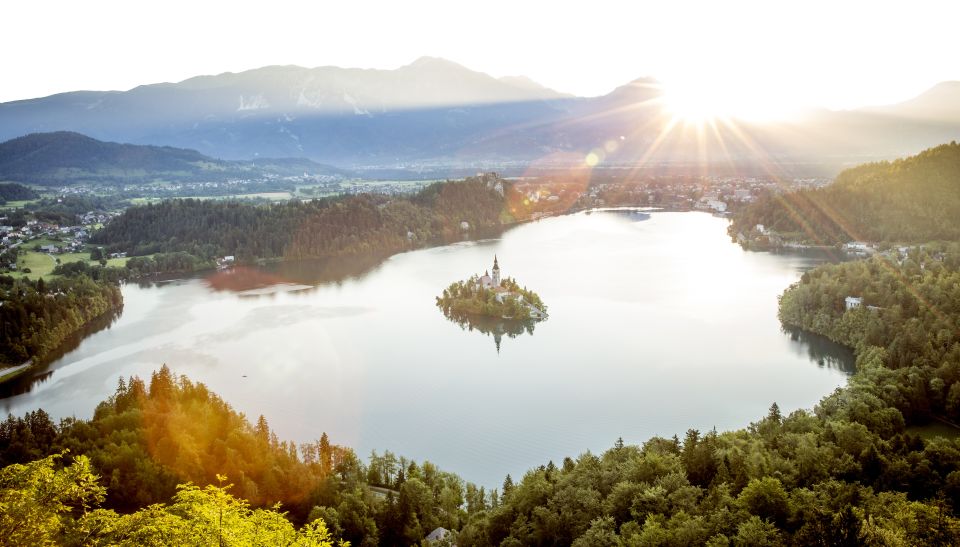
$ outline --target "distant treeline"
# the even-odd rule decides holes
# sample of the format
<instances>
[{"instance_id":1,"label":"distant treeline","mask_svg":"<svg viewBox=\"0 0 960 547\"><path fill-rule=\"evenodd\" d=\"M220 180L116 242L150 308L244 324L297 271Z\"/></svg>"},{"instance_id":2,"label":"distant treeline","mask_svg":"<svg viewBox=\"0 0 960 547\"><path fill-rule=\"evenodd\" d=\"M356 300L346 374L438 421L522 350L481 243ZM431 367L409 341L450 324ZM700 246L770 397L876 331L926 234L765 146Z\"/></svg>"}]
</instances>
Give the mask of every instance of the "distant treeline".
<instances>
[{"instance_id":1,"label":"distant treeline","mask_svg":"<svg viewBox=\"0 0 960 547\"><path fill-rule=\"evenodd\" d=\"M128 259L125 265L121 267L97 265L84 261L61 263L54 268L53 274L70 278L82 276L101 282L116 283L120 281L138 279L155 275L177 273L191 273L215 268L216 264L213 260L201 258L185 252L171 252L139 257L132 257Z\"/></svg>"},{"instance_id":2,"label":"distant treeline","mask_svg":"<svg viewBox=\"0 0 960 547\"><path fill-rule=\"evenodd\" d=\"M68 279L55 279L47 282L42 279L36 281L0 276L0 365L18 365L29 359L41 359L60 345L72 334L84 327L88 322L109 312L118 312L122 307L122 298L118 285L96 282L86 276L79 276Z\"/></svg>"},{"instance_id":3,"label":"distant treeline","mask_svg":"<svg viewBox=\"0 0 960 547\"><path fill-rule=\"evenodd\" d=\"M0 185L0 205L10 201L31 200L40 197L35 191L28 187L20 184L12 183L4 183Z\"/></svg>"},{"instance_id":4,"label":"distant treeline","mask_svg":"<svg viewBox=\"0 0 960 547\"><path fill-rule=\"evenodd\" d=\"M110 251L124 251L137 255L165 252L183 251L205 258L221 255L234 255L244 260L263 258L297 259L400 250L456 237L462 233L461 222L467 222L471 230L484 229L500 225L504 208L502 195L492 188L497 177L488 175L457 182L437 183L410 197L393 197L364 195L328 198L307 202L293 201L286 203L261 206L231 202L178 199L129 209L96 234L92 241L107 246Z\"/></svg>"},{"instance_id":5,"label":"distant treeline","mask_svg":"<svg viewBox=\"0 0 960 547\"><path fill-rule=\"evenodd\" d=\"M922 242L938 240L960 240L960 169L960 144L953 142L924 151L915 156L895 161L865 164L842 172L833 184L821 189L760 196L757 202L738 212L730 229L731 235L748 234L759 224L791 240L823 245L831 245L857 240L884 242Z\"/></svg>"}]
</instances>

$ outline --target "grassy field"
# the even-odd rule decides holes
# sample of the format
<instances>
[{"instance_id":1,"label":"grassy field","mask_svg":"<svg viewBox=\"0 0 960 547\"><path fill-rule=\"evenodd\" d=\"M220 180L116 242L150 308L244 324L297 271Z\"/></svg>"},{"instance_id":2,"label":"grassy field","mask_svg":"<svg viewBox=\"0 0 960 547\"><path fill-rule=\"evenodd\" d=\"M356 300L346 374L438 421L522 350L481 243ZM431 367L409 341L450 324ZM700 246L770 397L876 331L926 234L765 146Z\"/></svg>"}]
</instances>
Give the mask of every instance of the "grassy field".
<instances>
[{"instance_id":1,"label":"grassy field","mask_svg":"<svg viewBox=\"0 0 960 547\"><path fill-rule=\"evenodd\" d=\"M181 199L213 200L233 200L256 199L265 199L273 201L287 201L293 198L292 193L279 191L280 192L267 192L243 194L208 196L186 196ZM141 205L160 202L168 198L142 197L130 199L131 204L136 205Z\"/></svg>"},{"instance_id":2,"label":"grassy field","mask_svg":"<svg viewBox=\"0 0 960 547\"><path fill-rule=\"evenodd\" d=\"M139 197L130 199L130 203L133 205L143 205L151 203L156 203L162 201L162 198Z\"/></svg>"},{"instance_id":3,"label":"grassy field","mask_svg":"<svg viewBox=\"0 0 960 547\"><path fill-rule=\"evenodd\" d=\"M206 199L254 199L258 198L267 199L273 201L286 201L291 199L292 197L291 193L279 191L277 192L263 192L259 193L243 194L221 197L203 198Z\"/></svg>"},{"instance_id":4,"label":"grassy field","mask_svg":"<svg viewBox=\"0 0 960 547\"><path fill-rule=\"evenodd\" d=\"M33 199L35 200L22 200L8 201L4 204L0 206L0 210L12 210L16 209L21 208L29 204L35 203L39 200Z\"/></svg>"},{"instance_id":5,"label":"grassy field","mask_svg":"<svg viewBox=\"0 0 960 547\"><path fill-rule=\"evenodd\" d=\"M48 278L55 277L52 273L57 264L56 259L59 259L61 263L86 262L93 264L89 257L89 252L66 253L54 255L32 250L33 245L37 241L32 241L25 248L31 250L21 250L17 263L18 271L9 273L12 277L35 279L42 277ZM126 265L128 258L112 258L107 260L107 266L122 267ZM25 267L31 269L29 273L24 272ZM42 245L50 244L45 241Z\"/></svg>"},{"instance_id":6,"label":"grassy field","mask_svg":"<svg viewBox=\"0 0 960 547\"><path fill-rule=\"evenodd\" d=\"M33 279L41 277L50 277L56 264L55 260L52 256L45 253L34 251L29 251L25 252L21 251L17 261L18 270L10 273L15 277L25 277ZM26 268L30 270L30 273L25 272Z\"/></svg>"},{"instance_id":7,"label":"grassy field","mask_svg":"<svg viewBox=\"0 0 960 547\"><path fill-rule=\"evenodd\" d=\"M46 237L40 237L23 243L20 247L21 251L28 250L32 251L44 246L51 245L55 245L60 246L65 244L61 239Z\"/></svg>"}]
</instances>

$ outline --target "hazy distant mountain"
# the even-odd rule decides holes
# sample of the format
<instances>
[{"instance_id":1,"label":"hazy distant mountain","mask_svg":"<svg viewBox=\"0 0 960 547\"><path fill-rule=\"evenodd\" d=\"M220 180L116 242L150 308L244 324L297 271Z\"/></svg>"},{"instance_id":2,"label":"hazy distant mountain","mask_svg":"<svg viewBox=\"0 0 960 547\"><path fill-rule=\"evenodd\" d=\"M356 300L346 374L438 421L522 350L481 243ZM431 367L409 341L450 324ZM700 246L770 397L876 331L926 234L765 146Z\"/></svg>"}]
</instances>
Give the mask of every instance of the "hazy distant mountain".
<instances>
[{"instance_id":1,"label":"hazy distant mountain","mask_svg":"<svg viewBox=\"0 0 960 547\"><path fill-rule=\"evenodd\" d=\"M302 159L260 160L255 164L249 161L224 161L205 156L194 150L158 146L123 144L101 141L73 132L63 132L35 133L0 143L0 179L44 185L56 185L81 182L96 183L130 183L162 180L170 182L198 180L209 181L237 178L257 178L267 173L285 174L338 175L343 171Z\"/></svg>"},{"instance_id":2,"label":"hazy distant mountain","mask_svg":"<svg viewBox=\"0 0 960 547\"><path fill-rule=\"evenodd\" d=\"M607 162L718 161L850 161L901 155L960 137L960 83L945 83L901 105L844 112L818 111L797 122L774 124L743 123L702 128L672 123L660 100L660 88L655 80L639 79L600 97L580 98L561 94L522 77L495 78L442 59L425 57L392 71L319 67L273 66L237 73L195 77L182 82L147 85L123 92L80 91L0 104L0 140L35 132L69 130L104 140L190 148L215 158L304 157L320 162L350 167L441 163L467 165L503 162L568 161L599 149Z\"/></svg>"},{"instance_id":3,"label":"hazy distant mountain","mask_svg":"<svg viewBox=\"0 0 960 547\"><path fill-rule=\"evenodd\" d=\"M547 87L525 76L506 76L499 78L499 81L520 89L530 92L532 97L537 97L543 99L548 99L561 97L572 98L573 95L558 92Z\"/></svg>"},{"instance_id":4,"label":"hazy distant mountain","mask_svg":"<svg viewBox=\"0 0 960 547\"><path fill-rule=\"evenodd\" d=\"M941 82L913 99L894 105L869 108L862 111L883 114L905 119L924 120L936 122L947 122L956 123L960 122L960 81Z\"/></svg>"}]
</instances>

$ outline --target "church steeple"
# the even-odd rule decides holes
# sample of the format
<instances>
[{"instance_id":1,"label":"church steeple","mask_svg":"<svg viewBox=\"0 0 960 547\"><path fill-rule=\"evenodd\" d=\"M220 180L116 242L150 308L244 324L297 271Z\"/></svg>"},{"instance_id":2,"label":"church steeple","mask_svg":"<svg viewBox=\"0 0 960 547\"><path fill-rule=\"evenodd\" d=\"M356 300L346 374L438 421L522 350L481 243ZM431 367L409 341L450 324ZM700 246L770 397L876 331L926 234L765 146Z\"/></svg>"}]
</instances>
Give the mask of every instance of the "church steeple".
<instances>
[{"instance_id":1,"label":"church steeple","mask_svg":"<svg viewBox=\"0 0 960 547\"><path fill-rule=\"evenodd\" d=\"M492 271L492 280L494 287L500 287L500 267L499 267L496 254Z\"/></svg>"}]
</instances>

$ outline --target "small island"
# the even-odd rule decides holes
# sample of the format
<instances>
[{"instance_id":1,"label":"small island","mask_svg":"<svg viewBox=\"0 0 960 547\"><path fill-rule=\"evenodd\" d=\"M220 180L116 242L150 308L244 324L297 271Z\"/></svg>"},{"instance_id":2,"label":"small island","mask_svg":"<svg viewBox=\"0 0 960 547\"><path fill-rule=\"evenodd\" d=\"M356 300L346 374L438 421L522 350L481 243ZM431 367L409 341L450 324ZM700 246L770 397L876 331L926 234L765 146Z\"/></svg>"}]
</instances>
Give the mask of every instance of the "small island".
<instances>
[{"instance_id":1,"label":"small island","mask_svg":"<svg viewBox=\"0 0 960 547\"><path fill-rule=\"evenodd\" d=\"M526 288L521 288L514 278L501 278L501 271L495 255L492 273L486 271L483 276L475 275L468 279L451 284L435 302L448 318L485 317L517 321L539 321L547 318L547 308L536 293Z\"/></svg>"}]
</instances>

